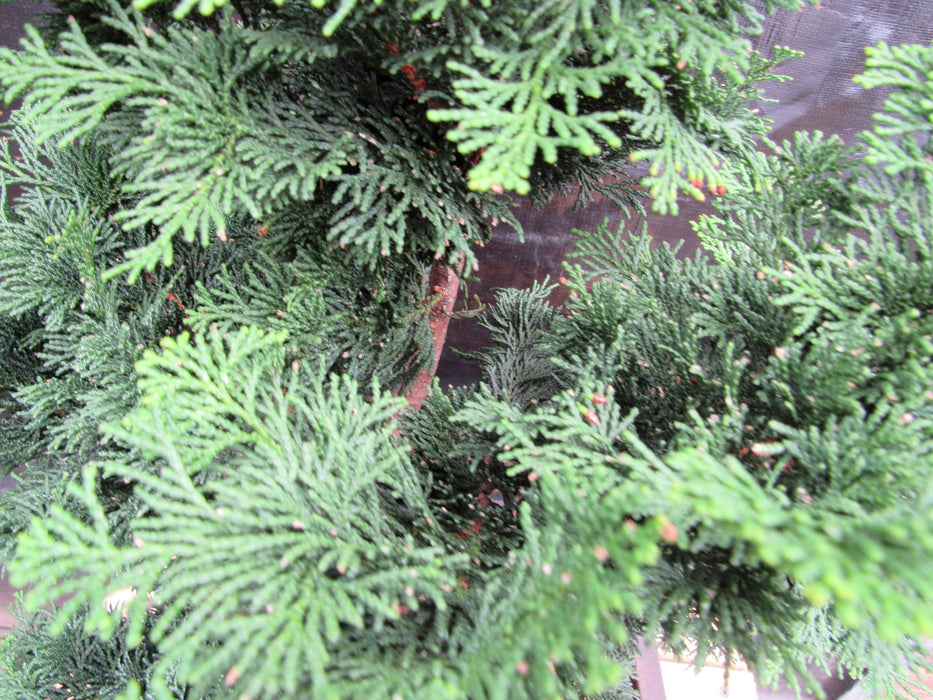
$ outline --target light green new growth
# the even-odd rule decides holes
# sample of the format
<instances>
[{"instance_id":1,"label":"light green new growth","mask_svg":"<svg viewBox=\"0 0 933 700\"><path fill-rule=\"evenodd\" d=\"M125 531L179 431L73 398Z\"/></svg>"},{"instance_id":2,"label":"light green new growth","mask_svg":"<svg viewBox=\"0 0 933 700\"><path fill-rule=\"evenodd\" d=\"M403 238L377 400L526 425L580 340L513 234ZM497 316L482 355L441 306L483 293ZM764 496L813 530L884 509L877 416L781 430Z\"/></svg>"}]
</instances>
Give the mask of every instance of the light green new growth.
<instances>
[{"instance_id":1,"label":"light green new growth","mask_svg":"<svg viewBox=\"0 0 933 700\"><path fill-rule=\"evenodd\" d=\"M715 190L723 183L717 169L727 153L748 156L764 124L746 105L760 93L753 83L769 78L765 69L794 54L784 51L768 63L748 56L747 33L756 32L761 14L737 0L709 7L702 3L582 2L502 3L416 3L397 0L377 7L343 1L331 16L297 2L277 13L261 2L238 18L225 10L211 17L208 26L160 25L110 4L100 20L110 41L93 44L75 20L54 50L32 29L21 52L4 51L0 73L8 99L22 97L31 107L24 120L35 128L37 140L52 139L63 145L95 130L112 140L112 170L126 178L121 188L127 203L115 216L126 230L154 226L159 234L145 246L131 250L107 274L129 273L129 279L173 261L173 239L178 233L187 241L226 237L231 215L246 214L274 225L299 208L316 207L317 230L334 243L359 249L367 258L412 249L473 264L469 246L484 238L490 217L509 218L507 207L495 193L553 191L568 185L567 175L618 179L624 157L653 162L645 183L659 212L674 211L680 190L702 198L697 179ZM370 23L364 47L347 33ZM175 7L176 18L193 10L193 2ZM796 8L798 0L777 3Z\"/></svg>"},{"instance_id":2,"label":"light green new growth","mask_svg":"<svg viewBox=\"0 0 933 700\"><path fill-rule=\"evenodd\" d=\"M103 465L108 474L134 481L141 505L131 546L118 547L111 542L108 522L94 494L95 467L85 470L83 492L74 494L93 516L89 526L58 508L20 545L18 559L25 567L45 568L67 560L75 576L58 583L49 581L30 590L27 601L73 595L57 617L60 625L83 604L92 611L86 629L109 635L122 617L130 620L129 642L136 645L151 607L159 614L150 638L174 651L163 658L160 675L172 670L202 692L235 666L245 675L240 692L296 695L310 674L313 692L327 694L328 649L340 639L342 626L380 628L398 618L401 603L416 610L425 600L442 610L447 606L442 588L453 589L458 556L451 557L432 541L423 488L405 466L404 450L393 442L387 422L402 403L377 392L368 404L350 381L335 381L327 388L316 375L288 365L282 338L245 328L224 340L218 333L164 342L162 354L148 354L139 363L141 406L111 433L160 465L157 472L119 463ZM404 501L410 521L383 520L382 498ZM130 604L107 606L107 596L131 587L137 594Z\"/></svg>"}]
</instances>

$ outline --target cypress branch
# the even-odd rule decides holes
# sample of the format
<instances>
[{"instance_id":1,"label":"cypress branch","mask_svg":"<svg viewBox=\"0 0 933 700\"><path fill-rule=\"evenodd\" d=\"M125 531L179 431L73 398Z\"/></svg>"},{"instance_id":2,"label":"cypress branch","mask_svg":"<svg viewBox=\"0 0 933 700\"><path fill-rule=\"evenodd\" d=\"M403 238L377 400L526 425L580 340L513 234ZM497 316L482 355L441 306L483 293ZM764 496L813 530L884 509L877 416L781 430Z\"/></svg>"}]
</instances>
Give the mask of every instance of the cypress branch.
<instances>
[{"instance_id":1,"label":"cypress branch","mask_svg":"<svg viewBox=\"0 0 933 700\"><path fill-rule=\"evenodd\" d=\"M20 627L0 651L0 694L58 692L155 697L542 697L605 693L630 697L631 640L640 635L706 654L741 655L762 674L811 688L808 664L834 657L885 693L921 662L921 640L931 634L931 286L928 85L917 79L929 62L930 47L873 48L862 82L894 89L874 130L853 150L831 136L803 133L784 143L757 142L768 126L746 106L779 61L743 52L763 16L745 3L513 2L253 3L218 10L191 1L141 12L102 2L84 5L57 40L31 31L21 52L0 53L0 81L31 106L16 115L0 154L0 188L28 188L0 211L0 436L0 459L19 484L3 496L0 552L15 584L29 584ZM485 381L456 393L434 390L416 414L399 398L432 357L426 271L439 260L473 262L469 249L509 214L509 191L528 191L539 202L579 181L581 202L604 190L634 210L640 205L629 157L653 160L640 184L655 191L655 208L672 209L678 191L715 187L715 213L694 224L706 251L688 259L620 226L581 233L563 279L572 296L560 310L547 303L550 286L503 290L481 316L493 344L477 354ZM800 3L763 2L764 11Z\"/></svg>"}]
</instances>

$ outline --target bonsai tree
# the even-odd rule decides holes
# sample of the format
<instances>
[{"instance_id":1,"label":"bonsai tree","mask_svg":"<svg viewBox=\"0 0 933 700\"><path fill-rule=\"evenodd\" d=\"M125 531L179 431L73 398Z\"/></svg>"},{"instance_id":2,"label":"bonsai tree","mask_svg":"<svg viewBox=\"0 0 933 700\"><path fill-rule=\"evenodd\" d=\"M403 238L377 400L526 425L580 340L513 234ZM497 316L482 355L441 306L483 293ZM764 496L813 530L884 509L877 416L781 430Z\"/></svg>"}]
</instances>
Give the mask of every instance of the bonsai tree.
<instances>
[{"instance_id":1,"label":"bonsai tree","mask_svg":"<svg viewBox=\"0 0 933 700\"><path fill-rule=\"evenodd\" d=\"M640 636L746 658L762 675L813 685L806 663L831 658L888 692L920 661L931 624L931 282L930 47L876 47L861 82L895 89L858 151L822 134L799 134L791 144L762 141L768 123L750 109L776 62L745 50L763 17L745 2L481 2L198 3L169 7L67 2L15 51L0 53L0 81L25 105L11 117L0 165L6 195L0 228L1 460L20 483L2 496L2 555L14 583L29 588L16 607L21 623L0 648L3 697L501 697L632 696L632 640ZM561 281L572 293L563 309L546 303L550 283L503 292L482 318L494 341L480 356L485 381L454 393L435 386L419 412L400 399L433 358L430 271L446 264L469 272L494 218L511 220L512 192L540 201L572 189L583 204L599 194L619 203L621 219L644 202L674 213L678 194L714 195L718 213L695 222L706 252L688 260L614 224L584 233Z\"/></svg>"}]
</instances>

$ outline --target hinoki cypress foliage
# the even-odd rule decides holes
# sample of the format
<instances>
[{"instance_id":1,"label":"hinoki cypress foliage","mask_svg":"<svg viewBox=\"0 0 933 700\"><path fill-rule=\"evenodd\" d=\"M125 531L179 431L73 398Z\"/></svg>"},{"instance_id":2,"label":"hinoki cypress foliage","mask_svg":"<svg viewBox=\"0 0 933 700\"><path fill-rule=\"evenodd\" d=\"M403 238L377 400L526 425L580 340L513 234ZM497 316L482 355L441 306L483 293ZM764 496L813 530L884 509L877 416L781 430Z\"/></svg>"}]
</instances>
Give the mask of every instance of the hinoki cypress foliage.
<instances>
[{"instance_id":1,"label":"hinoki cypress foliage","mask_svg":"<svg viewBox=\"0 0 933 700\"><path fill-rule=\"evenodd\" d=\"M16 606L21 623L0 648L0 697L50 697L630 697L634 638L747 659L762 676L811 686L807 664L833 658L881 691L894 692L933 631L931 485L933 308L931 47L871 48L863 86L893 89L875 127L854 150L821 133L774 145L750 105L787 49L767 59L747 49L766 12L802 3L384 0L140 4L62 1L40 31L30 29L21 51L0 52L0 82L23 104L6 126L0 165L5 196L0 218L0 462L20 483L0 498L0 552L15 584L29 587ZM477 386L432 394L417 413L400 398L432 357L428 271L440 263L474 268L471 247L487 239L494 218L510 220L514 192L542 203L561 191L615 200L622 218L643 206L675 213L677 196L714 197L717 213L694 223L706 250L691 260L613 224L582 233L562 279L572 298L560 309L548 305L548 283L503 292L481 318L494 343L479 355L485 380Z\"/></svg>"}]
</instances>

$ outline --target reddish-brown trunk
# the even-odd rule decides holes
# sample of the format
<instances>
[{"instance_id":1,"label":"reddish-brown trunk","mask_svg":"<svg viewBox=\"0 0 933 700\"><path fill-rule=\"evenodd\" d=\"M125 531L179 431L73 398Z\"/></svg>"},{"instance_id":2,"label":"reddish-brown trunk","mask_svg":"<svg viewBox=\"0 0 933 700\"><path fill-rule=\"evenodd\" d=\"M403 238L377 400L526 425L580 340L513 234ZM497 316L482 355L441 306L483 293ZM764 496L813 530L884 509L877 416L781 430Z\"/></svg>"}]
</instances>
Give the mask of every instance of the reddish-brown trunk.
<instances>
[{"instance_id":1,"label":"reddish-brown trunk","mask_svg":"<svg viewBox=\"0 0 933 700\"><path fill-rule=\"evenodd\" d=\"M440 261L435 261L429 274L428 287L430 297L435 298L429 314L429 323L432 331L434 343L434 356L431 363L430 369L426 369L409 389L406 397L410 405L416 410L420 408L428 393L445 343L450 319L454 309L460 280L454 270Z\"/></svg>"}]
</instances>

